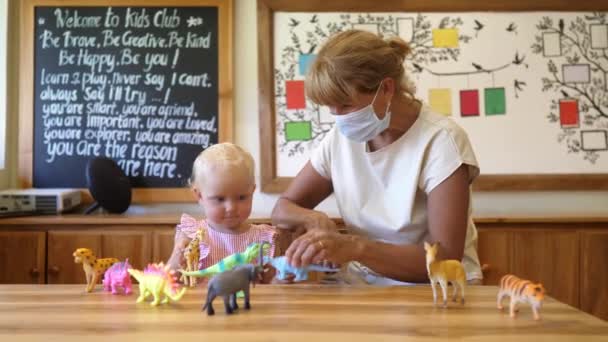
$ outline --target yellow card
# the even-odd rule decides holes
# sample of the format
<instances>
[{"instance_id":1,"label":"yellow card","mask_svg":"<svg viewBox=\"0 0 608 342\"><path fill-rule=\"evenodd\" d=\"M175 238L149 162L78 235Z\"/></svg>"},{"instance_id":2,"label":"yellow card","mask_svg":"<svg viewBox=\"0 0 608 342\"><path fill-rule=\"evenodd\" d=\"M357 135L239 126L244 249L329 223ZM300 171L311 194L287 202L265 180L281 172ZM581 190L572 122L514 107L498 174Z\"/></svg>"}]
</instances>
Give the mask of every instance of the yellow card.
<instances>
[{"instance_id":1,"label":"yellow card","mask_svg":"<svg viewBox=\"0 0 608 342\"><path fill-rule=\"evenodd\" d=\"M433 43L434 47L441 48L458 48L458 29L433 29Z\"/></svg>"},{"instance_id":2,"label":"yellow card","mask_svg":"<svg viewBox=\"0 0 608 342\"><path fill-rule=\"evenodd\" d=\"M451 89L447 88L437 88L433 89L429 89L429 103L433 111L449 116L452 115Z\"/></svg>"}]
</instances>

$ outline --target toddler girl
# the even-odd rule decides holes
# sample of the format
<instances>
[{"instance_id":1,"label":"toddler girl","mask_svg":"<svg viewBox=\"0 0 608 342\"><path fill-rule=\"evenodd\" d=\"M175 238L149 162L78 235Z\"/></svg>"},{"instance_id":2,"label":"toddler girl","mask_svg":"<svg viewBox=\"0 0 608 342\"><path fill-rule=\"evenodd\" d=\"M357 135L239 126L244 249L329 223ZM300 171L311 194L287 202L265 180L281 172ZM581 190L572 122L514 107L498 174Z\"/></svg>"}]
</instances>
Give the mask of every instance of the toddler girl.
<instances>
[{"instance_id":1,"label":"toddler girl","mask_svg":"<svg viewBox=\"0 0 608 342\"><path fill-rule=\"evenodd\" d=\"M271 244L270 252L271 256L275 256L275 245L277 233L273 227L265 224L251 224L246 221L251 213L252 205L252 196L255 189L254 160L250 154L238 146L231 143L220 143L212 146L201 152L194 162L190 183L193 191L205 215L205 219L198 220L186 214L182 215L180 223L176 226L175 241L173 252L167 263L172 269L184 268L183 250L196 235L198 230L203 229L202 238L199 245L199 253L198 268L203 269L215 264L225 257L237 252L243 252L250 243L267 241Z\"/></svg>"}]
</instances>

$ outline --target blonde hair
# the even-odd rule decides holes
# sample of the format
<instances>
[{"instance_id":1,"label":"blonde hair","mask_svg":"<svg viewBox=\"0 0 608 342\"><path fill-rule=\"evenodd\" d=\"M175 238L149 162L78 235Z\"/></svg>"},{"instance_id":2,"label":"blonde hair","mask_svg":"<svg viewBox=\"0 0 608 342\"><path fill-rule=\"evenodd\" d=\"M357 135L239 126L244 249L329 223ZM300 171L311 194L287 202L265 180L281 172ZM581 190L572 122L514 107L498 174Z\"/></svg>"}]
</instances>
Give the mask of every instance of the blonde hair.
<instances>
[{"instance_id":1,"label":"blonde hair","mask_svg":"<svg viewBox=\"0 0 608 342\"><path fill-rule=\"evenodd\" d=\"M306 95L314 102L320 105L333 105L342 104L354 98L357 92L364 93L370 93L376 91L382 79L389 77L396 81L396 93L402 92L407 97L414 98L415 88L405 75L403 63L411 49L407 43L398 37L391 37L385 40L370 32L358 30L348 30L332 36L325 42L308 71L305 83Z\"/></svg>"},{"instance_id":2,"label":"blonde hair","mask_svg":"<svg viewBox=\"0 0 608 342\"><path fill-rule=\"evenodd\" d=\"M193 164L192 170L192 174L189 181L191 187L204 180L199 176L215 166L244 168L247 172L250 178L251 184L255 184L254 160L250 153L239 146L228 142L213 145L204 150L198 155Z\"/></svg>"}]
</instances>

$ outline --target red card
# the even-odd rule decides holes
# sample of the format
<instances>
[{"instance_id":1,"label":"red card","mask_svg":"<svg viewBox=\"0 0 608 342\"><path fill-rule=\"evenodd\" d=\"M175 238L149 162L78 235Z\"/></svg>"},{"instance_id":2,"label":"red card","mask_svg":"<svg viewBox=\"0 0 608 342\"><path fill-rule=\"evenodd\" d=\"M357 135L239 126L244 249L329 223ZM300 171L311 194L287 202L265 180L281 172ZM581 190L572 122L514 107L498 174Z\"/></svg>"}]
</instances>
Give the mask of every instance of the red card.
<instances>
[{"instance_id":1,"label":"red card","mask_svg":"<svg viewBox=\"0 0 608 342\"><path fill-rule=\"evenodd\" d=\"M460 93L460 98L461 116L479 116L479 94L478 90L461 90Z\"/></svg>"},{"instance_id":2,"label":"red card","mask_svg":"<svg viewBox=\"0 0 608 342\"><path fill-rule=\"evenodd\" d=\"M287 109L302 109L306 108L305 94L304 85L304 81L300 80L293 80L289 81L286 81L286 97Z\"/></svg>"},{"instance_id":3,"label":"red card","mask_svg":"<svg viewBox=\"0 0 608 342\"><path fill-rule=\"evenodd\" d=\"M574 99L563 99L559 101L560 119L560 123L562 127L568 128L575 127L579 127L579 118L578 101Z\"/></svg>"}]
</instances>

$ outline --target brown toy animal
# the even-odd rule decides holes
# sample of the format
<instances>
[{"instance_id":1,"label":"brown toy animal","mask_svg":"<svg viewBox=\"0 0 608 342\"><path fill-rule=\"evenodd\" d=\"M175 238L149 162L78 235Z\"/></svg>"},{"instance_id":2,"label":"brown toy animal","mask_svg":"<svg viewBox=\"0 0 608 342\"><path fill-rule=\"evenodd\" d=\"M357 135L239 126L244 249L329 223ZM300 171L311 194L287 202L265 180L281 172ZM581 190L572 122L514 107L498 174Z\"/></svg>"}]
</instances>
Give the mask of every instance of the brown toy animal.
<instances>
[{"instance_id":1,"label":"brown toy animal","mask_svg":"<svg viewBox=\"0 0 608 342\"><path fill-rule=\"evenodd\" d=\"M507 274L501 278L500 287L497 297L497 306L501 311L503 308L502 301L505 296L510 296L510 317L514 318L518 310L517 305L519 303L529 303L532 308L534 318L536 321L540 319L539 311L542 306L542 301L544 300L545 290L542 284L538 283L534 283L528 280L521 279L513 275Z\"/></svg>"},{"instance_id":2,"label":"brown toy animal","mask_svg":"<svg viewBox=\"0 0 608 342\"><path fill-rule=\"evenodd\" d=\"M97 259L91 250L87 248L78 248L73 254L75 263L82 263L86 278L87 285L85 290L90 293L106 271L110 267L119 260L115 258L109 258Z\"/></svg>"}]
</instances>

